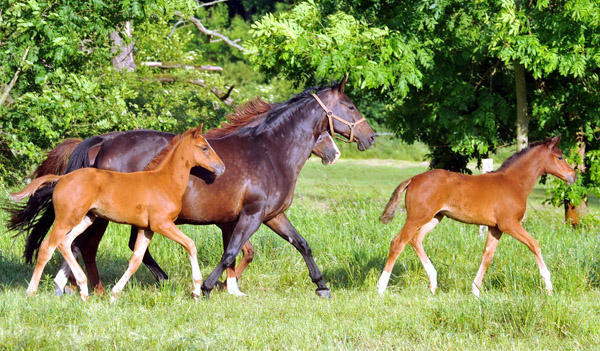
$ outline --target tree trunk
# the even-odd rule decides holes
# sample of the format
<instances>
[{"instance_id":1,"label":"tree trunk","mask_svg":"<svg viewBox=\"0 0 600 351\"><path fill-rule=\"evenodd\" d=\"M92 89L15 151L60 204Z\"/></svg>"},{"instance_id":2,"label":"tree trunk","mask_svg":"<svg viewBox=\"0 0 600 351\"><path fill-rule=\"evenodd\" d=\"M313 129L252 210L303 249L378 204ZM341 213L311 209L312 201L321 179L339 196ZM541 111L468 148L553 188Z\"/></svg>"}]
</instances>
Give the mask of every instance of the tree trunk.
<instances>
[{"instance_id":1,"label":"tree trunk","mask_svg":"<svg viewBox=\"0 0 600 351\"><path fill-rule=\"evenodd\" d=\"M111 62L114 68L119 71L125 70L134 71L136 67L133 56L133 48L134 44L132 40L132 26L130 21L126 21L123 25L122 31L115 31L110 34L110 38L113 42L112 53L118 53L118 55L112 58ZM129 44L120 36L122 35L127 36Z\"/></svg>"},{"instance_id":2,"label":"tree trunk","mask_svg":"<svg viewBox=\"0 0 600 351\"><path fill-rule=\"evenodd\" d=\"M525 74L525 70L523 64L515 60L513 63L515 75L515 83L517 103L517 116L516 120L517 144L517 151L520 151L524 149L528 146L528 128L530 120L530 115L528 114L527 97Z\"/></svg>"},{"instance_id":3,"label":"tree trunk","mask_svg":"<svg viewBox=\"0 0 600 351\"><path fill-rule=\"evenodd\" d=\"M581 200L580 204L576 206L570 203L571 202L567 199L564 200L565 213L565 219L567 223L576 228L579 223L581 218L587 214L587 197ZM586 171L585 162L585 156L586 146L584 138L584 132L580 129L577 133L576 137L577 147L577 154L579 155L579 159L575 167L577 171L581 174Z\"/></svg>"}]
</instances>

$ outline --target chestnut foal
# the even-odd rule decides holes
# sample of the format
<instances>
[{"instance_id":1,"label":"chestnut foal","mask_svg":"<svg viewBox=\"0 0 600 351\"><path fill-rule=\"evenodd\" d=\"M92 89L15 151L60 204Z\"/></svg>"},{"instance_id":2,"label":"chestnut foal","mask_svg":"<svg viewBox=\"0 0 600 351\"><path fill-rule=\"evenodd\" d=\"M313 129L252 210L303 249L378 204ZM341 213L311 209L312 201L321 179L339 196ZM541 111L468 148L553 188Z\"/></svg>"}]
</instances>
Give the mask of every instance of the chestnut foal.
<instances>
[{"instance_id":1,"label":"chestnut foal","mask_svg":"<svg viewBox=\"0 0 600 351\"><path fill-rule=\"evenodd\" d=\"M156 159L156 168L152 171L128 173L122 173L92 168L83 168L62 176L54 175L46 175L35 179L21 191L12 195L13 200L20 200L31 195L46 184L57 181L52 198L56 217L56 221L49 235L41 245L36 265L27 292L31 297L36 293L44 267L57 247L68 264L79 286L81 299L86 300L88 296L87 279L71 250L72 241L99 217L119 223L131 224L141 228L139 233L128 269L112 290L112 299L116 298L130 277L137 269L152 237L153 232L157 232L181 244L189 254L192 268L193 286L193 298L199 297L201 291L202 277L197 260L197 252L194 242L177 228L174 222L181 210L183 194L187 186L191 168L195 166L200 166L219 176L226 170L223 163L202 135L202 127L195 129L191 129L175 138L171 143Z\"/></svg>"},{"instance_id":2,"label":"chestnut foal","mask_svg":"<svg viewBox=\"0 0 600 351\"><path fill-rule=\"evenodd\" d=\"M493 256L502 233L507 233L523 243L533 252L548 292L552 293L552 285L549 272L544 262L538 242L520 225L526 210L527 199L539 177L544 174L551 174L571 184L576 180L575 172L564 159L561 150L557 147L560 137L555 137L544 142L535 143L506 160L498 170L485 174L472 176L436 169L417 175L403 182L396 188L380 218L382 222L387 223L393 218L403 193L406 189L405 205L407 213L407 219L399 234L392 240L389 255L377 286L378 292L382 295L388 284L394 264L407 243L411 245L420 259L429 278L431 292L435 293L437 286L437 273L425 252L422 245L422 240L445 216L461 222L488 226L488 234L481 264L472 286L472 293L478 297L483 276Z\"/></svg>"}]
</instances>

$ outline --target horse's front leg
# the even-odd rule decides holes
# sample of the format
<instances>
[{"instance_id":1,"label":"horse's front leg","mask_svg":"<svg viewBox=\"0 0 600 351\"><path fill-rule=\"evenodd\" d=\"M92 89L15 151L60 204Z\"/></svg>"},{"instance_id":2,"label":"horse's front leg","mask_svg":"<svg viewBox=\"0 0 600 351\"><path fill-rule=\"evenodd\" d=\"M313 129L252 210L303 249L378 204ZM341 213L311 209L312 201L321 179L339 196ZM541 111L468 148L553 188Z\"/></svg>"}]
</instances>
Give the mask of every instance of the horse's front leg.
<instances>
[{"instance_id":1,"label":"horse's front leg","mask_svg":"<svg viewBox=\"0 0 600 351\"><path fill-rule=\"evenodd\" d=\"M322 274L316 264L313 257L311 248L304 238L298 233L284 213L280 213L280 214L264 223L270 228L279 235L289 242L300 252L304 259L308 268L311 279L317 286L316 293L321 297L331 298L331 296L328 288L324 282Z\"/></svg>"},{"instance_id":2,"label":"horse's front leg","mask_svg":"<svg viewBox=\"0 0 600 351\"><path fill-rule=\"evenodd\" d=\"M253 211L254 213L248 215L247 211L242 211L228 243L224 250L221 260L213 271L204 282L202 286L202 292L205 297L209 297L210 293L221 276L224 271L233 264L235 264L235 260L243 245L259 228L264 218L262 211Z\"/></svg>"},{"instance_id":3,"label":"horse's front leg","mask_svg":"<svg viewBox=\"0 0 600 351\"><path fill-rule=\"evenodd\" d=\"M241 292L238 286L238 281L240 278L242 273L250 262L252 262L254 255L254 249L249 240L242 246L242 259L237 269L235 266L235 260L226 270L226 279L223 285L229 294L237 296L247 296L242 292ZM223 247L226 248L228 245L232 234L237 222L230 222L232 223L220 224L218 225L222 232Z\"/></svg>"}]
</instances>

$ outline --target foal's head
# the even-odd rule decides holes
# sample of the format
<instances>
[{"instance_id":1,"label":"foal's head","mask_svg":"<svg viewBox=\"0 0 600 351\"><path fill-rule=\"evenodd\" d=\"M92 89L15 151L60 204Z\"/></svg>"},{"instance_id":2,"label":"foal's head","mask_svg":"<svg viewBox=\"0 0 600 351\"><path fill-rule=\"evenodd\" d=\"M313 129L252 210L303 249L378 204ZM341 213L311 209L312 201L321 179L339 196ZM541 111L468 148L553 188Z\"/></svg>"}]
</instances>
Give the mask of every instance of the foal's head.
<instances>
[{"instance_id":1,"label":"foal's head","mask_svg":"<svg viewBox=\"0 0 600 351\"><path fill-rule=\"evenodd\" d=\"M543 143L539 148L544 148L544 152L542 152L542 160L544 167L544 173L549 173L565 181L570 185L576 181L577 176L574 170L566 161L561 151L557 146L560 140L560 136L557 136Z\"/></svg>"},{"instance_id":2,"label":"foal's head","mask_svg":"<svg viewBox=\"0 0 600 351\"><path fill-rule=\"evenodd\" d=\"M340 150L335 143L329 132L325 131L319 136L315 145L311 152L322 160L322 164L326 165L335 163L339 158L341 154Z\"/></svg>"},{"instance_id":3,"label":"foal's head","mask_svg":"<svg viewBox=\"0 0 600 351\"><path fill-rule=\"evenodd\" d=\"M202 136L202 125L191 132L190 139L190 145L191 159L194 164L214 173L217 177L224 173L225 169L225 165L209 144L207 140Z\"/></svg>"}]
</instances>

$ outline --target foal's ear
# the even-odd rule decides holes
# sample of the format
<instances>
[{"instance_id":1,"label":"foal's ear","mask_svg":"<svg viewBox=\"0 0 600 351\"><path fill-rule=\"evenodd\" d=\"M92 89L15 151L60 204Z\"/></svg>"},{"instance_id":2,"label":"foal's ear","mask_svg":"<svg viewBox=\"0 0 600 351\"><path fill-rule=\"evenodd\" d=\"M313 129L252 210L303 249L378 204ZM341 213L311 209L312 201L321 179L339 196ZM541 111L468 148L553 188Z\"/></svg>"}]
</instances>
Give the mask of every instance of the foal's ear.
<instances>
[{"instance_id":1,"label":"foal's ear","mask_svg":"<svg viewBox=\"0 0 600 351\"><path fill-rule=\"evenodd\" d=\"M197 137L202 135L203 125L202 123L193 133L193 137L196 138L197 138Z\"/></svg>"},{"instance_id":2,"label":"foal's ear","mask_svg":"<svg viewBox=\"0 0 600 351\"><path fill-rule=\"evenodd\" d=\"M341 83L339 84L338 89L340 92L344 92L342 91L344 90L348 77L347 73L343 78Z\"/></svg>"},{"instance_id":3,"label":"foal's ear","mask_svg":"<svg viewBox=\"0 0 600 351\"><path fill-rule=\"evenodd\" d=\"M554 137L549 141L548 146L549 149L553 149L553 148L557 147L558 144L561 138L561 136L559 135Z\"/></svg>"}]
</instances>

